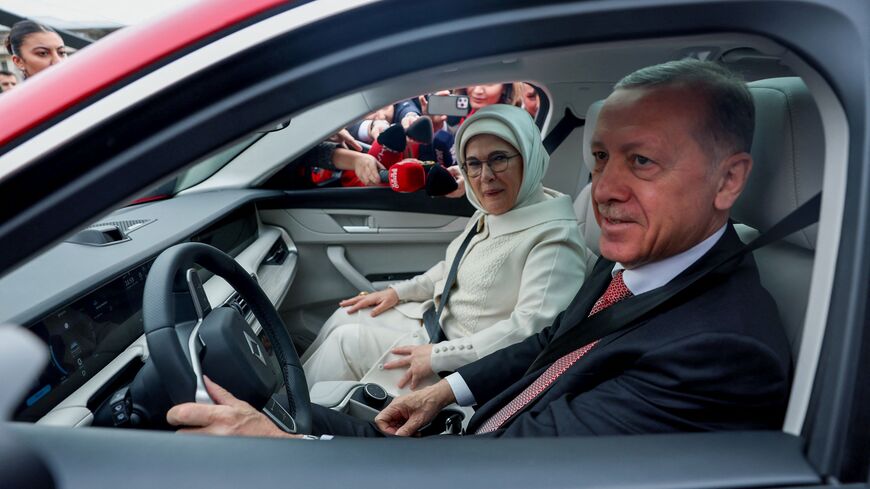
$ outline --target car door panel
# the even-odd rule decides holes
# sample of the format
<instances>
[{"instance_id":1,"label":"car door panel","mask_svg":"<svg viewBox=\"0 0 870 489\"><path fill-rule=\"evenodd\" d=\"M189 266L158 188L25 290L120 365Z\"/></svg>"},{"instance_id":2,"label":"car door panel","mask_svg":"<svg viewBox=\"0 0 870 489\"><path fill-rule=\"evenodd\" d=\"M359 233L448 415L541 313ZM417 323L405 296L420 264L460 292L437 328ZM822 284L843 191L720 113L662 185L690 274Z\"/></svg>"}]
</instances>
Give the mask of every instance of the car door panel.
<instances>
[{"instance_id":1,"label":"car door panel","mask_svg":"<svg viewBox=\"0 0 870 489\"><path fill-rule=\"evenodd\" d=\"M446 476L450 487L476 489L483 487L524 488L537 487L658 488L733 488L819 486L823 482L802 454L802 440L780 432L736 432L652 435L644 437L543 438L522 440L501 440L446 437L425 440L407 439L384 440L373 450L371 441L341 437L327 442L308 442L247 438L217 438L176 434L172 450L166 450L164 435L145 432L121 432L112 429L77 431L33 427L27 431L12 425L10 433L44 459L58 481L71 482L64 487L110 487L118 484L128 488L177 487L235 487L243 479L249 487L268 487L278 480L292 480L294 486L376 488L395 486L413 482L414 488L444 488ZM145 460L154 468L147 477L129 478L125 460ZM471 460L480 468L450 477L450 467L459 467ZM93 470L93 460L99 460L103 470ZM220 470L202 470L213 465L220 460ZM426 444L427 450L412 448ZM413 467L412 474L402 467Z\"/></svg>"},{"instance_id":2,"label":"car door panel","mask_svg":"<svg viewBox=\"0 0 870 489\"><path fill-rule=\"evenodd\" d=\"M434 199L424 196L429 202L429 207L412 198L409 205L388 210L365 199L343 208L326 207L336 201L320 193L313 201L324 203L326 208L300 207L260 211L263 221L285 229L299 249L299 270L293 286L280 307L281 313L301 348L310 343L325 320L335 309L339 301L363 291L369 292L383 289L391 283L418 275L443 259L446 246L465 228L467 217L456 211L452 199ZM326 192L342 201L342 194L362 194L356 188Z\"/></svg>"}]
</instances>

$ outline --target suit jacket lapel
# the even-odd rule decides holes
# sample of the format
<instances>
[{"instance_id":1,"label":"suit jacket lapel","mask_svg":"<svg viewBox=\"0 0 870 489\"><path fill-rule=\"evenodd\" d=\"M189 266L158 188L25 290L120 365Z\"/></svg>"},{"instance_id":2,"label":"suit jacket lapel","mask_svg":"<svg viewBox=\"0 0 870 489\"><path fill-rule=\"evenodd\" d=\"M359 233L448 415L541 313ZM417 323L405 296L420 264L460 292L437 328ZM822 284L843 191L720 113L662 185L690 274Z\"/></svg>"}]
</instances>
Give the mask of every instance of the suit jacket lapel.
<instances>
[{"instance_id":1,"label":"suit jacket lapel","mask_svg":"<svg viewBox=\"0 0 870 489\"><path fill-rule=\"evenodd\" d=\"M638 322L664 304L669 303L690 286L700 280L716 280L724 274L729 274L742 260L742 256L723 265L722 260L744 246L729 222L725 233L709 252L669 283L652 291L628 298L606 309L591 317L572 315L569 319L574 320L565 323L547 347L532 364L526 373L531 372L550 364L562 356L595 340ZM609 279L613 263L605 260L600 260L596 263L594 280L598 295L583 309L586 315L606 286L599 288L601 281ZM583 303L587 303L588 297L584 297ZM605 266L607 273L602 273Z\"/></svg>"},{"instance_id":2,"label":"suit jacket lapel","mask_svg":"<svg viewBox=\"0 0 870 489\"><path fill-rule=\"evenodd\" d=\"M553 340L571 331L583 318L587 317L593 306L611 281L611 271L615 263L603 258L599 258L587 279L582 285L576 296L576 299L568 307L559 328L555 334Z\"/></svg>"}]
</instances>

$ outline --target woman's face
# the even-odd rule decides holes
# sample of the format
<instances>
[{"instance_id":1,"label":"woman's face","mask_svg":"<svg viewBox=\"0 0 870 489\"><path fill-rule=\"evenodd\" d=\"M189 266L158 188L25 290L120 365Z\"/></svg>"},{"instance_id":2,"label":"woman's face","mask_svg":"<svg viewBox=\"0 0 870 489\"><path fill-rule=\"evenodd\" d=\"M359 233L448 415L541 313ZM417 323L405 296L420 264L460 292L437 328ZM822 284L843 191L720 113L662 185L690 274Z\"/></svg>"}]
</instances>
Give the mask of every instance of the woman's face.
<instances>
[{"instance_id":1,"label":"woman's face","mask_svg":"<svg viewBox=\"0 0 870 489\"><path fill-rule=\"evenodd\" d=\"M539 97L535 89L531 84L523 83L523 106L528 113L535 119L539 106Z\"/></svg>"},{"instance_id":2,"label":"woman's face","mask_svg":"<svg viewBox=\"0 0 870 489\"><path fill-rule=\"evenodd\" d=\"M514 208L522 184L524 163L522 155L510 144L497 136L486 134L481 134L471 138L465 146L465 163L475 160L482 163L499 155L510 157L506 169L498 173L494 173L488 164L484 163L481 168L481 173L474 177L468 175L468 180L477 200L486 211L493 215L503 214Z\"/></svg>"},{"instance_id":3,"label":"woman's face","mask_svg":"<svg viewBox=\"0 0 870 489\"><path fill-rule=\"evenodd\" d=\"M24 36L20 49L19 55L13 56L12 60L18 68L21 71L28 77L32 76L42 71L51 66L60 62L66 58L66 53L63 41L59 35L53 32L36 32Z\"/></svg>"},{"instance_id":4,"label":"woman's face","mask_svg":"<svg viewBox=\"0 0 870 489\"><path fill-rule=\"evenodd\" d=\"M494 84L469 86L466 90L470 100L471 106L474 109L479 109L494 104L499 103L503 90L503 84L499 83Z\"/></svg>"}]
</instances>

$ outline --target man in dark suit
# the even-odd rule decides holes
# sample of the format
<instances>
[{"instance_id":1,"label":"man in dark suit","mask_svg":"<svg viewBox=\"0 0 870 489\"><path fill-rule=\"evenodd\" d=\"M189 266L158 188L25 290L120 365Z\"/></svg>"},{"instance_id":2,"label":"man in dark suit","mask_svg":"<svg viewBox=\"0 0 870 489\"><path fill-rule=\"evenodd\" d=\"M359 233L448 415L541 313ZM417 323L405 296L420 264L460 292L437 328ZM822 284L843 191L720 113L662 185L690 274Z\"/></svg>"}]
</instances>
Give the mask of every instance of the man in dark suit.
<instances>
[{"instance_id":1,"label":"man in dark suit","mask_svg":"<svg viewBox=\"0 0 870 489\"><path fill-rule=\"evenodd\" d=\"M789 392L790 352L773 300L760 284L752 255L721 262L743 246L728 220L729 211L741 192L753 163L749 154L754 118L752 100L743 82L716 64L685 60L642 69L624 78L603 105L592 141L593 156L592 195L595 217L601 229L601 258L568 309L545 331L464 367L437 385L396 400L377 417L377 427L390 434L409 435L450 402L479 406L466 431L491 436L569 436L741 429L778 429L782 422Z\"/></svg>"},{"instance_id":2,"label":"man in dark suit","mask_svg":"<svg viewBox=\"0 0 870 489\"><path fill-rule=\"evenodd\" d=\"M434 385L395 400L376 417L376 426L354 421L330 411L315 409L315 433L372 436L386 434L410 436L451 402L478 406L466 432L486 436L568 436L780 428L789 394L790 352L774 301L761 285L752 256L736 254L742 245L729 221L729 211L743 189L752 165L750 147L754 122L753 103L744 82L714 63L685 60L642 69L621 80L602 108L592 140L595 166L592 177L592 202L601 233L599 245L602 256L569 307L545 331L466 366ZM201 431L243 434L278 434L263 416L227 397L238 418L247 415L249 429L228 429L219 423L197 423L195 418L170 411L170 423L199 426ZM225 406L210 406L201 408L219 410Z\"/></svg>"}]
</instances>

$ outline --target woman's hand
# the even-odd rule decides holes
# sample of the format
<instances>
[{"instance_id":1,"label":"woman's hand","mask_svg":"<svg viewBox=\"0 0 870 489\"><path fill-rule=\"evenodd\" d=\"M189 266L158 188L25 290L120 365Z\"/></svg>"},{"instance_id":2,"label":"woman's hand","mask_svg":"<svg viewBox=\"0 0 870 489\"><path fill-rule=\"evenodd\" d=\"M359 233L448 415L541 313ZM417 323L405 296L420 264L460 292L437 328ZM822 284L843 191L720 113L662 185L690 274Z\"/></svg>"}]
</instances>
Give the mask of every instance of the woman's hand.
<instances>
[{"instance_id":1,"label":"woman's hand","mask_svg":"<svg viewBox=\"0 0 870 489\"><path fill-rule=\"evenodd\" d=\"M446 167L448 171L455 180L458 186L458 188L454 191L445 195L445 197L452 198L459 198L464 196L466 191L464 182L464 178L458 166L454 166Z\"/></svg>"},{"instance_id":2,"label":"woman's hand","mask_svg":"<svg viewBox=\"0 0 870 489\"><path fill-rule=\"evenodd\" d=\"M370 317L374 317L392 308L399 303L399 298L397 292L392 288L388 288L381 291L355 296L340 302L340 307L347 307L346 313L350 314L367 307L373 307Z\"/></svg>"},{"instance_id":3,"label":"woman's hand","mask_svg":"<svg viewBox=\"0 0 870 489\"><path fill-rule=\"evenodd\" d=\"M415 390L422 381L434 374L431 368L431 359L433 344L414 345L396 347L390 352L397 355L402 355L405 357L388 362L383 365L383 369L391 369L407 367L407 371L398 384L398 388L403 388L410 383L410 389Z\"/></svg>"}]
</instances>

